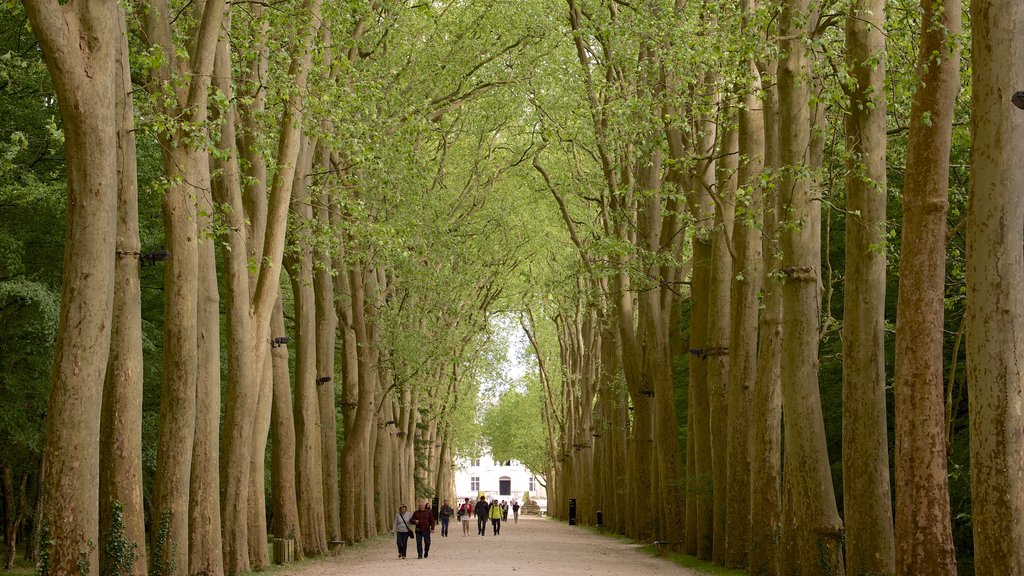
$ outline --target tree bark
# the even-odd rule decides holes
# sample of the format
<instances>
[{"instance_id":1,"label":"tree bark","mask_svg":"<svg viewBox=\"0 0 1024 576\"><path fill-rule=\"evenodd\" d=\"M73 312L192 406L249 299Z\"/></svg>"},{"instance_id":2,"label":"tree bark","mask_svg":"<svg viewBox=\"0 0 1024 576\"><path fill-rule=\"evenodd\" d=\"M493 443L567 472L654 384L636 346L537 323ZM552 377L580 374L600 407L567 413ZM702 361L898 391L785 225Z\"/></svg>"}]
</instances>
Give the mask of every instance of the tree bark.
<instances>
[{"instance_id":1,"label":"tree bark","mask_svg":"<svg viewBox=\"0 0 1024 576\"><path fill-rule=\"evenodd\" d=\"M117 217L117 124L115 116L115 59L119 44L115 4L112 0L61 4L55 0L24 0L25 10L42 49L61 111L67 161L68 198L60 316L50 386L46 433L43 450L47 468L42 487L42 519L54 543L50 551L50 571L54 574L79 574L77 564L83 557L88 563L87 575L98 574L98 557L94 543L98 541L98 508L101 412L104 382L110 348L115 269Z\"/></svg>"},{"instance_id":2,"label":"tree bark","mask_svg":"<svg viewBox=\"0 0 1024 576\"><path fill-rule=\"evenodd\" d=\"M198 366L196 389L195 429L192 452L189 499L189 562L188 573L195 576L213 576L223 574L219 488L219 439L221 382L220 345L220 315L214 240L208 233L214 208L211 193L211 181L204 180L196 193L200 207L198 246L197 354ZM209 176L209 156L202 155L197 159L201 166L199 174Z\"/></svg>"},{"instance_id":3,"label":"tree bark","mask_svg":"<svg viewBox=\"0 0 1024 576\"><path fill-rule=\"evenodd\" d=\"M257 397L255 410L252 416L254 421L250 451L247 517L248 526L246 530L249 561L251 570L261 570L270 564L268 541L268 529L266 513L266 452L270 429L273 398L273 352L264 351L255 362ZM270 338L260 338L259 341L265 342Z\"/></svg>"},{"instance_id":4,"label":"tree bark","mask_svg":"<svg viewBox=\"0 0 1024 576\"><path fill-rule=\"evenodd\" d=\"M341 531L338 469L337 416L335 404L335 349L337 337L338 317L336 312L330 254L318 250L314 255L319 265L315 269L314 287L316 300L317 352L317 388L321 442L323 491L328 541L341 541ZM326 230L330 228L329 200L324 193L318 201L316 213L319 226ZM323 150L316 164L325 170L329 164L328 154Z\"/></svg>"},{"instance_id":5,"label":"tree bark","mask_svg":"<svg viewBox=\"0 0 1024 576\"><path fill-rule=\"evenodd\" d=\"M758 352L750 431L751 466L750 471L750 524L749 551L747 568L750 576L778 576L779 568L778 542L781 535L781 415L781 326L782 314L781 285L776 274L779 268L779 253L776 241L779 221L779 207L775 193L765 193L764 204L764 220L762 240L764 300L764 308L759 318ZM774 175L780 167L779 148L778 99L773 83L769 82L764 91L764 139L765 165ZM771 64L759 67L760 75L771 77L775 68Z\"/></svg>"},{"instance_id":6,"label":"tree bark","mask_svg":"<svg viewBox=\"0 0 1024 576\"><path fill-rule=\"evenodd\" d=\"M324 510L321 439L317 385L316 301L314 291L313 253L309 239L304 232L299 232L293 242L296 246L296 256L285 261L291 281L295 304L296 347L295 394L296 476L296 493L300 523L303 529L302 551L308 556L319 556L327 550ZM312 155L311 144L308 139L304 139L299 158L292 198L292 215L299 231L309 231L313 215L306 178L309 172Z\"/></svg>"},{"instance_id":7,"label":"tree bark","mask_svg":"<svg viewBox=\"0 0 1024 576\"><path fill-rule=\"evenodd\" d=\"M764 162L764 118L759 94L761 86L756 68L752 62L747 66L751 81L743 96L744 104L739 111L738 139L740 162L738 177L743 192L737 196L736 223L732 229L736 258L732 283L732 312L729 348L731 361L728 403L728 476L726 488L725 565L732 567L746 567L750 534L751 500L751 433L753 390L756 379L757 361L759 294L762 288L763 272L761 237L763 213L761 182ZM747 12L752 12L752 2L747 1Z\"/></svg>"},{"instance_id":8,"label":"tree bark","mask_svg":"<svg viewBox=\"0 0 1024 576\"><path fill-rule=\"evenodd\" d=\"M277 345L271 353L273 374L271 485L273 519L272 534L277 538L294 539L296 543L296 551L301 553L302 534L299 521L296 493L295 437L293 403L289 370L288 345ZM285 327L282 304L279 296L275 306L272 319L272 334L285 334Z\"/></svg>"},{"instance_id":9,"label":"tree bark","mask_svg":"<svg viewBox=\"0 0 1024 576\"><path fill-rule=\"evenodd\" d=\"M937 2L922 0L921 37L918 58L919 85L912 102L903 196L903 220L897 313L894 386L896 422L895 508L896 573L902 576L923 574L951 576L957 573L953 547L945 445L943 391L943 360L946 216L948 208L948 168L954 106L960 81L958 48L951 38L960 31L961 3L952 0Z\"/></svg>"},{"instance_id":10,"label":"tree bark","mask_svg":"<svg viewBox=\"0 0 1024 576\"><path fill-rule=\"evenodd\" d=\"M778 82L780 102L780 146L783 175L779 192L783 218L789 223L781 233L783 287L782 350L781 371L788 376L782 381L782 399L786 425L784 438L786 464L785 489L793 506L795 524L787 523L797 555L794 573L804 576L819 574L826 570L839 576L844 573L840 537L842 526L836 505L827 453L818 380L818 335L820 308L820 250L815 220L820 217L812 193L812 181L804 172L810 168L809 152L811 131L809 95L813 72L808 59L809 0L788 0L783 5L780 23L781 53Z\"/></svg>"},{"instance_id":11,"label":"tree bark","mask_svg":"<svg viewBox=\"0 0 1024 576\"><path fill-rule=\"evenodd\" d=\"M852 81L849 111L846 118L847 170L847 199L845 257L846 268L843 321L843 490L846 533L846 567L849 574L893 574L895 567L886 413L884 329L886 260L886 114L885 91L885 0L856 0L851 5L846 27L847 67Z\"/></svg>"},{"instance_id":12,"label":"tree bark","mask_svg":"<svg viewBox=\"0 0 1024 576\"><path fill-rule=\"evenodd\" d=\"M706 358L710 416L711 449L712 453L713 540L712 559L719 564L726 563L726 523L727 515L729 410L728 397L731 365L730 334L731 286L733 278L732 250L729 245L734 218L737 159L736 154L738 145L736 128L729 126L723 130L718 152L721 159L717 164L717 181L714 189L715 199L715 219L712 234L711 272L707 305L708 309L707 342L703 353Z\"/></svg>"},{"instance_id":13,"label":"tree bark","mask_svg":"<svg viewBox=\"0 0 1024 576\"><path fill-rule=\"evenodd\" d=\"M117 8L115 25L118 36L118 47L115 66L115 119L117 130L117 188L118 192L116 262L110 357L106 373L101 427L100 484L100 537L98 547L103 551L110 536L113 506L117 503L121 506L125 537L136 546L130 575L146 575L146 550L142 485L142 390L143 386L141 305L139 271L140 242L139 235L137 173L132 88L128 58L128 33L123 11ZM101 556L101 572L108 569Z\"/></svg>"},{"instance_id":14,"label":"tree bark","mask_svg":"<svg viewBox=\"0 0 1024 576\"><path fill-rule=\"evenodd\" d=\"M1008 100L1024 88L1018 32L1024 21L1024 5L996 0L977 0L971 3L972 41L972 133L971 192L968 214L967 305L968 381L969 387L971 467L975 565L978 576L1024 576L1024 421L1020 412L1024 399L1024 341L1018 336L1024 332L1024 197L1024 172L1019 153L1024 141L1024 112Z\"/></svg>"}]
</instances>

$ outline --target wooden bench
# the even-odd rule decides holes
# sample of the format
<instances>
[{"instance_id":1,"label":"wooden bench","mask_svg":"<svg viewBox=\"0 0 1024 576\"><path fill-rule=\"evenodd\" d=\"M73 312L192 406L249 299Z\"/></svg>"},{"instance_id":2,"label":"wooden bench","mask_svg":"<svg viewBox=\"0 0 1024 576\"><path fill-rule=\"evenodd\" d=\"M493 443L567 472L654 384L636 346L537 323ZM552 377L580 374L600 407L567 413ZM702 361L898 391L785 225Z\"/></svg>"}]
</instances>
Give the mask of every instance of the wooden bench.
<instances>
[{"instance_id":1,"label":"wooden bench","mask_svg":"<svg viewBox=\"0 0 1024 576\"><path fill-rule=\"evenodd\" d=\"M668 552L670 547L675 544L680 544L680 542L667 541L659 540L652 543L656 548L659 556L664 556Z\"/></svg>"}]
</instances>

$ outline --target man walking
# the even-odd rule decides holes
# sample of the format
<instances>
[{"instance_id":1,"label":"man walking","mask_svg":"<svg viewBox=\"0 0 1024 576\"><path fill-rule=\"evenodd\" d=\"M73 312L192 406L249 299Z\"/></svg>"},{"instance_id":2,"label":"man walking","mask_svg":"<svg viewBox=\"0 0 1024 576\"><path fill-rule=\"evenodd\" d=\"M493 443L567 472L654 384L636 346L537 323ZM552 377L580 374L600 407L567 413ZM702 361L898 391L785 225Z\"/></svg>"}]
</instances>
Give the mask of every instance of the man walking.
<instances>
[{"instance_id":1,"label":"man walking","mask_svg":"<svg viewBox=\"0 0 1024 576\"><path fill-rule=\"evenodd\" d=\"M447 537L450 519L453 514L453 509L449 504L447 498L440 509L441 533L441 537Z\"/></svg>"},{"instance_id":2,"label":"man walking","mask_svg":"<svg viewBox=\"0 0 1024 576\"><path fill-rule=\"evenodd\" d=\"M418 504L418 509L412 514L412 523L415 528L415 533L418 559L427 558L429 554L431 532L435 526L435 523L432 512L426 508L426 501L421 500Z\"/></svg>"},{"instance_id":3,"label":"man walking","mask_svg":"<svg viewBox=\"0 0 1024 576\"><path fill-rule=\"evenodd\" d=\"M483 537L484 535L489 512L489 506L484 495L480 497L475 507L475 513L478 523L478 534Z\"/></svg>"}]
</instances>

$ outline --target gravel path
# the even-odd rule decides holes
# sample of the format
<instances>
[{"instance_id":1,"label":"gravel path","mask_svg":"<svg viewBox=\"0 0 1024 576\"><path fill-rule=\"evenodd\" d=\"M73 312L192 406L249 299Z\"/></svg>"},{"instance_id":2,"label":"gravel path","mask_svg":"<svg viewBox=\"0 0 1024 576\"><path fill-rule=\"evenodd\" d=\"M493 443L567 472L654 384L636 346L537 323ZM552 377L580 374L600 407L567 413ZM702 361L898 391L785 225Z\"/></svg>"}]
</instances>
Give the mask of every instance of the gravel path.
<instances>
[{"instance_id":1,"label":"gravel path","mask_svg":"<svg viewBox=\"0 0 1024 576\"><path fill-rule=\"evenodd\" d=\"M448 538L440 538L440 527L434 532L429 558L417 560L414 539L409 542L408 559L399 560L394 539L380 539L352 549L344 549L339 555L290 570L275 571L276 574L300 576L403 575L475 575L516 574L532 576L570 576L603 575L645 576L654 575L699 576L699 572L677 566L663 559L651 556L625 540L597 535L586 529L569 526L562 522L531 517L521 517L518 524L503 523L500 535L492 536L489 526L485 537L477 536L475 520L471 524L469 536L463 536L461 525L453 521Z\"/></svg>"}]
</instances>

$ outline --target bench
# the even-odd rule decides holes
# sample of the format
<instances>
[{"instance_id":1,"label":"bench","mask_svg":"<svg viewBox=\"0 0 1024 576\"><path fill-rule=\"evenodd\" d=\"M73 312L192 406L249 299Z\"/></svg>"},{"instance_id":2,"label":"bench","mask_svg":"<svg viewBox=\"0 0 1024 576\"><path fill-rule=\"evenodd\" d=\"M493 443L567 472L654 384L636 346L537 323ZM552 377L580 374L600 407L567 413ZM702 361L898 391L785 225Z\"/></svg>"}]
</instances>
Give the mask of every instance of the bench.
<instances>
[{"instance_id":1,"label":"bench","mask_svg":"<svg viewBox=\"0 0 1024 576\"><path fill-rule=\"evenodd\" d=\"M680 544L682 542L659 540L652 542L652 545L656 547L659 556L664 556L668 551L671 546L676 544Z\"/></svg>"}]
</instances>

